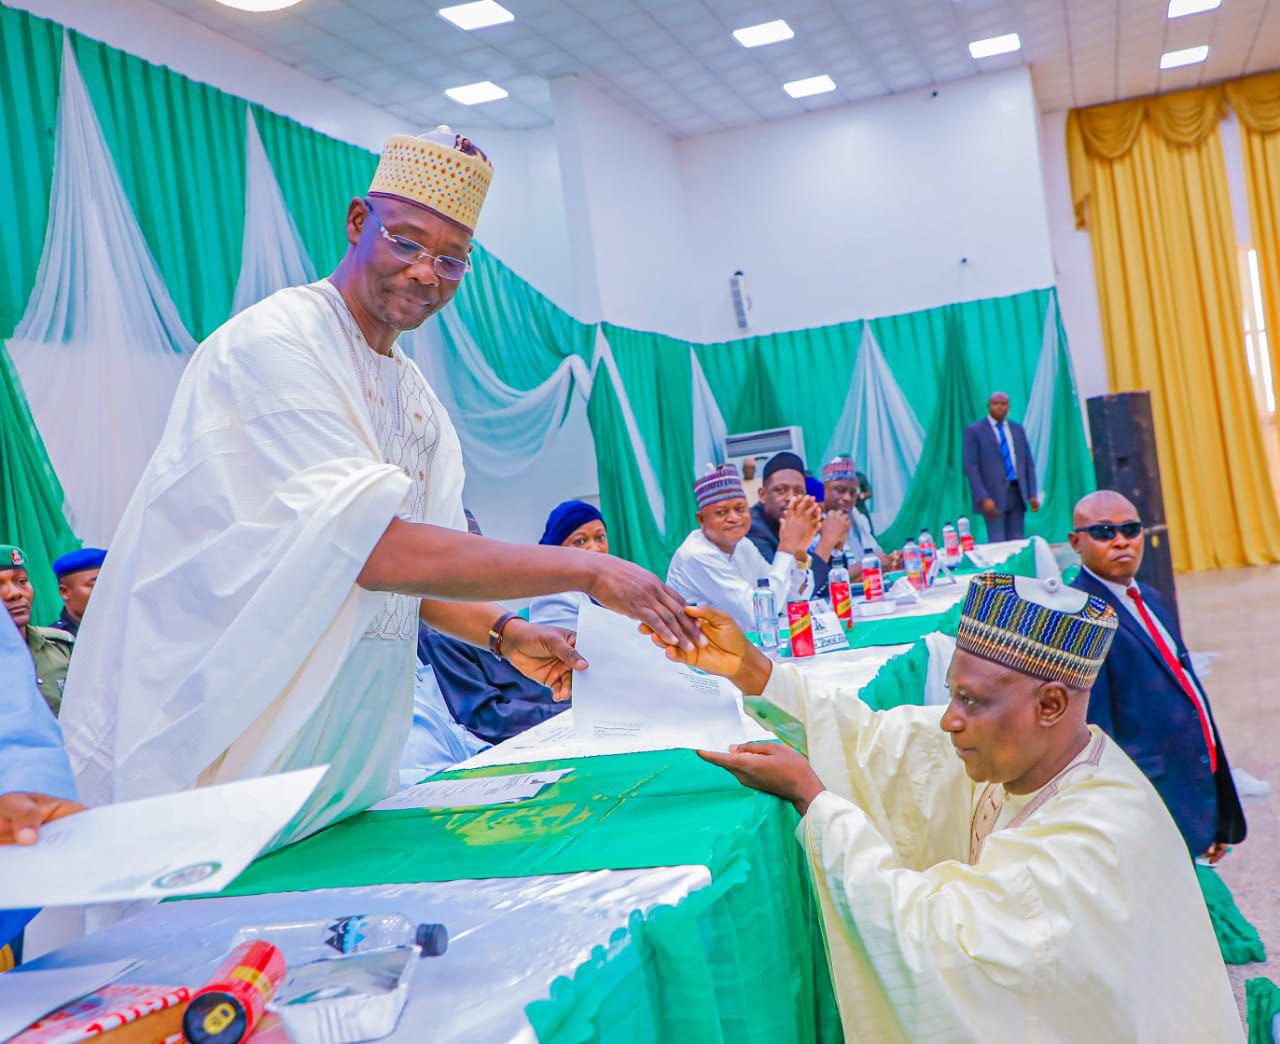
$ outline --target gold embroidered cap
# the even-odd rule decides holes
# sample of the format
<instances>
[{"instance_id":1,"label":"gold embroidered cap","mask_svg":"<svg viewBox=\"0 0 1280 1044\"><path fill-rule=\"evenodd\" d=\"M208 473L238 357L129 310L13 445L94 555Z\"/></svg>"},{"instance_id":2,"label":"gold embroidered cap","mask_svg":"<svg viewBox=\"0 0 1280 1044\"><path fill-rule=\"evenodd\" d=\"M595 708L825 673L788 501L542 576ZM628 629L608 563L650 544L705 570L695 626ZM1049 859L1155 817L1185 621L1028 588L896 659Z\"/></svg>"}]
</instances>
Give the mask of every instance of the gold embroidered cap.
<instances>
[{"instance_id":1,"label":"gold embroidered cap","mask_svg":"<svg viewBox=\"0 0 1280 1044\"><path fill-rule=\"evenodd\" d=\"M493 167L485 154L468 139L443 126L423 136L393 135L385 145L368 193L372 196L395 198L420 206L463 227L473 234L492 179Z\"/></svg>"}]
</instances>

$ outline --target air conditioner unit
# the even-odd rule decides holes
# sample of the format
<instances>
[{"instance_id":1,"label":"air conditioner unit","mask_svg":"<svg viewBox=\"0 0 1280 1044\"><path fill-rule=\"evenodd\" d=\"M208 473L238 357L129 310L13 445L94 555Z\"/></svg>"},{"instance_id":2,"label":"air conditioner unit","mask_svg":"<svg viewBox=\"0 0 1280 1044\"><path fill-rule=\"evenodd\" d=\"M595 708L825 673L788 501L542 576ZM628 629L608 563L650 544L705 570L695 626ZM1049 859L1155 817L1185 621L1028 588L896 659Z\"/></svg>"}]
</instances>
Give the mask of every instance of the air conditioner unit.
<instances>
[{"instance_id":1,"label":"air conditioner unit","mask_svg":"<svg viewBox=\"0 0 1280 1044\"><path fill-rule=\"evenodd\" d=\"M797 426L782 427L726 436L726 458L742 472L742 462L750 458L762 463L778 452L789 451L795 453L804 459L804 442L802 429Z\"/></svg>"}]
</instances>

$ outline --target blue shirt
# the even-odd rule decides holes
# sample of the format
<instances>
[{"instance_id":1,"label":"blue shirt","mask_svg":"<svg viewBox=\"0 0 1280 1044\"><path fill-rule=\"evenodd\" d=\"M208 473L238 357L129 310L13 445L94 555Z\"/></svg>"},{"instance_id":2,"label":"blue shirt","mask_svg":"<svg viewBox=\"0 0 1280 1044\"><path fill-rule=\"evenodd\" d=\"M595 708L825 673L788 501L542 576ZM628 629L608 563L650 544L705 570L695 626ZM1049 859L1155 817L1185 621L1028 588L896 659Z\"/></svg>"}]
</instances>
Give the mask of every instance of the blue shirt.
<instances>
[{"instance_id":1,"label":"blue shirt","mask_svg":"<svg viewBox=\"0 0 1280 1044\"><path fill-rule=\"evenodd\" d=\"M65 799L76 799L76 788L57 722L37 687L34 666L26 644L7 613L0 613L0 794L15 792L35 792ZM38 910L0 910L0 947L17 936Z\"/></svg>"}]
</instances>

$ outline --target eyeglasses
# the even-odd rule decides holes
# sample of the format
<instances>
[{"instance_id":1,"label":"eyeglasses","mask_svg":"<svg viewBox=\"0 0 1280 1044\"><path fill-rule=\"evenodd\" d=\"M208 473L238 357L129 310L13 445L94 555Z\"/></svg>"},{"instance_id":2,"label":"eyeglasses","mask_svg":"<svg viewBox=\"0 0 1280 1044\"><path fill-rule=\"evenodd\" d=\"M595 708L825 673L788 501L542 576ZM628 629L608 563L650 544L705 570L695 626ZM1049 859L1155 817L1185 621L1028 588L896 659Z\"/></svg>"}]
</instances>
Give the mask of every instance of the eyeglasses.
<instances>
[{"instance_id":1,"label":"eyeglasses","mask_svg":"<svg viewBox=\"0 0 1280 1044\"><path fill-rule=\"evenodd\" d=\"M394 254L406 265L411 265L428 260L432 260L434 272L443 279L456 282L461 280L471 268L470 262L444 255L433 255L418 243L405 237L389 233L378 217L369 200L365 198L364 203L379 230L381 236L389 243Z\"/></svg>"},{"instance_id":2,"label":"eyeglasses","mask_svg":"<svg viewBox=\"0 0 1280 1044\"><path fill-rule=\"evenodd\" d=\"M1087 533L1095 540L1101 542L1113 541L1118 533L1126 539L1136 539L1143 531L1143 525L1141 521L1129 521L1120 524L1108 523L1102 523L1079 527L1072 531Z\"/></svg>"}]
</instances>

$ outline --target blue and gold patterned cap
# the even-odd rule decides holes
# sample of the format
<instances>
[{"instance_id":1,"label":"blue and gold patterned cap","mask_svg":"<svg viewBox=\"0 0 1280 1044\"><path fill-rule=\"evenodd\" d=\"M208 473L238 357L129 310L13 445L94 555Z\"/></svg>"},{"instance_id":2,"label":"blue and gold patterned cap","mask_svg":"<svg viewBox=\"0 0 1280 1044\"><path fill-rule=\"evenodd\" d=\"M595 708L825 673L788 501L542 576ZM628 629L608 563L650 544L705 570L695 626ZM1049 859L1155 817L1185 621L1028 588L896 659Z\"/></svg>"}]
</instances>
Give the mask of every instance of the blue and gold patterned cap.
<instances>
[{"instance_id":1,"label":"blue and gold patterned cap","mask_svg":"<svg viewBox=\"0 0 1280 1044\"><path fill-rule=\"evenodd\" d=\"M1053 579L1043 581L988 572L974 576L967 592L960 619L956 648L1038 679L1058 681L1074 689L1090 689L1109 651L1118 622L1115 611L1105 602Z\"/></svg>"}]
</instances>

